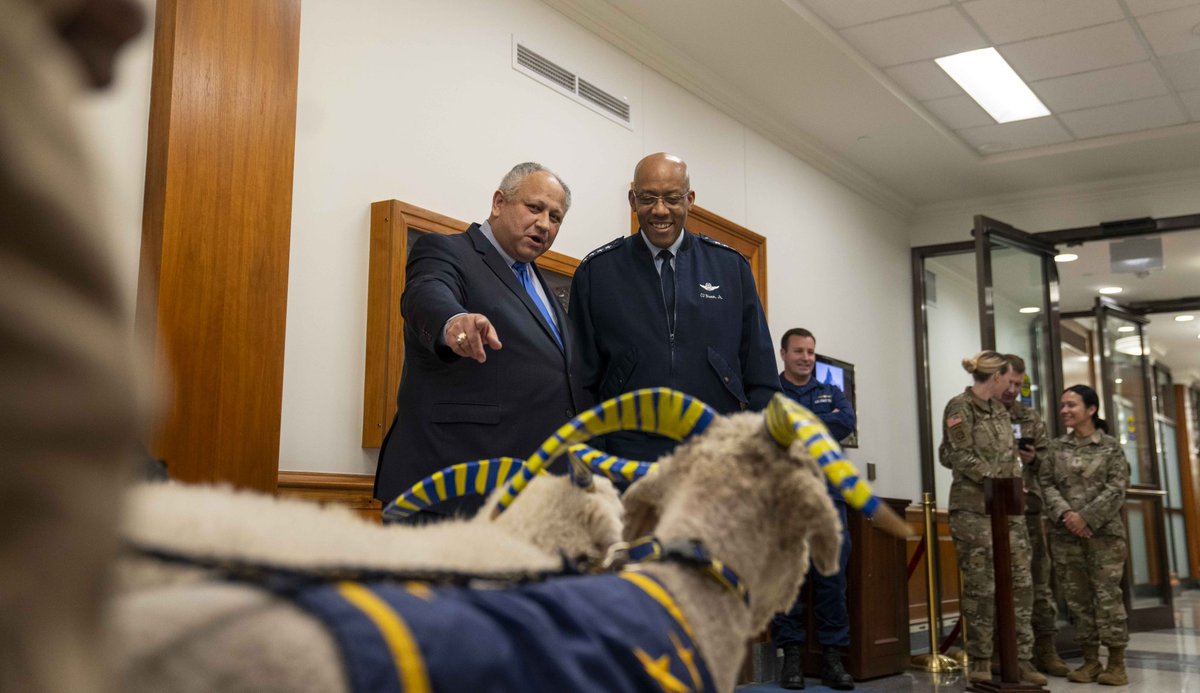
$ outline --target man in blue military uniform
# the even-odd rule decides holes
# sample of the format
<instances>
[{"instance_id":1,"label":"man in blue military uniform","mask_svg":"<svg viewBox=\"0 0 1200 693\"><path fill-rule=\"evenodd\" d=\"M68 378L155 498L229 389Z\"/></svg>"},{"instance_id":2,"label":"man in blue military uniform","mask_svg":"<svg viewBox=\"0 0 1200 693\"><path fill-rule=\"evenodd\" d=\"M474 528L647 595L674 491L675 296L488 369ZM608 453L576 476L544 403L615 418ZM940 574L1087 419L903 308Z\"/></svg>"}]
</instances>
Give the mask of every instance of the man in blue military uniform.
<instances>
[{"instance_id":1,"label":"man in blue military uniform","mask_svg":"<svg viewBox=\"0 0 1200 693\"><path fill-rule=\"evenodd\" d=\"M666 386L699 398L721 413L764 408L779 387L768 329L749 264L737 251L704 236L687 232L684 227L694 197L686 164L676 156L660 153L645 157L637 165L628 198L640 224L640 233L617 239L588 254L577 269L572 284L569 318L579 339L584 386L599 402L639 388ZM623 433L609 435L603 443L610 453L631 459L654 460L674 447L674 441L645 434Z\"/></svg>"},{"instance_id":2,"label":"man in blue military uniform","mask_svg":"<svg viewBox=\"0 0 1200 693\"><path fill-rule=\"evenodd\" d=\"M830 488L830 495L841 518L843 537L839 573L827 577L810 567L806 581L813 593L818 639L823 651L821 676L824 684L838 690L853 690L854 679L846 672L841 661L841 651L850 644L845 574L849 558L850 538L847 527L847 507L840 494ZM856 420L855 412L842 390L830 383L823 383L813 376L816 364L815 335L803 328L792 328L782 336L780 354L785 370L779 374L779 382L785 394L814 413L839 441L854 433ZM798 598L791 611L774 617L771 628L774 644L784 650L784 661L780 684L787 689L804 689L803 653L807 632L804 601Z\"/></svg>"}]
</instances>

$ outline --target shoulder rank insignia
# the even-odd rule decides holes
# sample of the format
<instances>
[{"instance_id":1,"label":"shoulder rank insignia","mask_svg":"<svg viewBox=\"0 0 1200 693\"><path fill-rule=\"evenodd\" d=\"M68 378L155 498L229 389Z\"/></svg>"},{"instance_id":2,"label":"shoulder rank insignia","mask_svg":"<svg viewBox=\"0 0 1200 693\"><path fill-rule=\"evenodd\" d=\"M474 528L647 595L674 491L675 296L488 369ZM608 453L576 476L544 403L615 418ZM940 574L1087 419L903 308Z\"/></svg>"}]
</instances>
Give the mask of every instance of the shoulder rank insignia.
<instances>
[{"instance_id":1,"label":"shoulder rank insignia","mask_svg":"<svg viewBox=\"0 0 1200 693\"><path fill-rule=\"evenodd\" d=\"M581 262L581 264L589 261L594 257L610 251L618 247L625 239L625 237L618 237L618 238L603 245L595 249L586 255Z\"/></svg>"},{"instance_id":2,"label":"shoulder rank insignia","mask_svg":"<svg viewBox=\"0 0 1200 693\"><path fill-rule=\"evenodd\" d=\"M693 234L699 239L709 244L729 250L736 253L741 257L741 253L728 245L714 239L703 234Z\"/></svg>"}]
</instances>

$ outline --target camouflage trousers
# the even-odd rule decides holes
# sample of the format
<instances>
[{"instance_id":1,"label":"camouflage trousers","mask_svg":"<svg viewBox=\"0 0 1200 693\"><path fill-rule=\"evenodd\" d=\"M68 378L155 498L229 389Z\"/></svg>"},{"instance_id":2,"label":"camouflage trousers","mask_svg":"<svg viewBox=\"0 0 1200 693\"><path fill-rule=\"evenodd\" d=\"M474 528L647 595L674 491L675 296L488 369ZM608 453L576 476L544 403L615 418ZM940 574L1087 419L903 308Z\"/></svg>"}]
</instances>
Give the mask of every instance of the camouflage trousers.
<instances>
[{"instance_id":1,"label":"camouflage trousers","mask_svg":"<svg viewBox=\"0 0 1200 693\"><path fill-rule=\"evenodd\" d=\"M1126 613L1121 585L1127 551L1126 541L1123 537L1097 536L1090 539L1080 539L1062 529L1054 528L1049 533L1058 588L1067 605L1068 612L1076 629L1076 640L1082 645L1103 645L1107 647L1124 647L1129 641Z\"/></svg>"},{"instance_id":2,"label":"camouflage trousers","mask_svg":"<svg viewBox=\"0 0 1200 693\"><path fill-rule=\"evenodd\" d=\"M1041 514L1029 513L1025 515L1030 548L1032 583L1033 584L1032 629L1035 639L1045 636L1052 637L1058 632L1057 619L1057 606L1052 586L1052 567Z\"/></svg>"},{"instance_id":3,"label":"camouflage trousers","mask_svg":"<svg viewBox=\"0 0 1200 693\"><path fill-rule=\"evenodd\" d=\"M996 631L995 604L995 584L993 564L993 548L990 516L969 511L951 510L950 515L950 528L963 581L960 600L961 611L966 620L966 649L970 658L980 660L991 659ZM1011 517L1009 521L1010 543L1018 658L1029 661L1033 655L1032 612L1033 596L1029 541L1024 517Z\"/></svg>"}]
</instances>

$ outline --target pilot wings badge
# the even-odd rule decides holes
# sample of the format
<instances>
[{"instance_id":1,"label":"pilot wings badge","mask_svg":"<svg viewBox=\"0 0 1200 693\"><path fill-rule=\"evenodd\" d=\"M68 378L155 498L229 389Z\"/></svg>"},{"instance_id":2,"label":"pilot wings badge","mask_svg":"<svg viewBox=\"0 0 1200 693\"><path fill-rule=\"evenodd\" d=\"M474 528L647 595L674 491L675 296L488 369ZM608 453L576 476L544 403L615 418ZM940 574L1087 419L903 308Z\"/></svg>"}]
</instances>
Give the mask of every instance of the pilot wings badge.
<instances>
[{"instance_id":1,"label":"pilot wings badge","mask_svg":"<svg viewBox=\"0 0 1200 693\"><path fill-rule=\"evenodd\" d=\"M708 292L714 291L721 287L718 285L714 285L710 283L699 284L700 288Z\"/></svg>"}]
</instances>

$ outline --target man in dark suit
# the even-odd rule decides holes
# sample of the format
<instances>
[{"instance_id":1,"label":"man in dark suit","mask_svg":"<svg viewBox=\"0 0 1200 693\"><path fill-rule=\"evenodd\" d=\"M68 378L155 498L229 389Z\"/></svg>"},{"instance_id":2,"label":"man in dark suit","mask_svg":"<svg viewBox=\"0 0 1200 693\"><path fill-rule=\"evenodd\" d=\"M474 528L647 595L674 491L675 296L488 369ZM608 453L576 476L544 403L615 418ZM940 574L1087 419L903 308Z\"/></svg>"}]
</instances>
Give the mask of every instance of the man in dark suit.
<instances>
[{"instance_id":1,"label":"man in dark suit","mask_svg":"<svg viewBox=\"0 0 1200 693\"><path fill-rule=\"evenodd\" d=\"M706 236L690 233L684 228L694 197L686 164L676 156L659 152L646 157L637 164L627 199L640 224L639 234L621 237L590 253L577 270L572 283L570 318L578 334L585 388L600 401L640 388L662 386L674 388L700 399L722 413L763 409L779 388L770 336L749 263L736 251ZM606 436L603 444L610 453L634 459L654 460L676 445L667 438L636 433L617 433Z\"/></svg>"},{"instance_id":2,"label":"man in dark suit","mask_svg":"<svg viewBox=\"0 0 1200 693\"><path fill-rule=\"evenodd\" d=\"M577 373L577 358L565 314L533 263L553 244L570 203L570 190L560 178L538 163L523 163L510 170L493 196L490 218L483 224L474 224L460 235L424 235L410 247L401 312L404 319L404 369L397 399L398 413L380 450L374 496L386 504L420 480L447 465L500 456L527 457L556 429L589 404ZM469 498L441 505L412 519L419 524L452 514L473 514L482 499Z\"/></svg>"}]
</instances>

